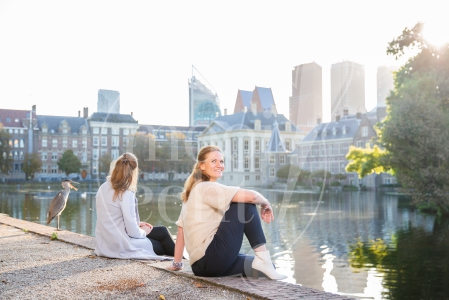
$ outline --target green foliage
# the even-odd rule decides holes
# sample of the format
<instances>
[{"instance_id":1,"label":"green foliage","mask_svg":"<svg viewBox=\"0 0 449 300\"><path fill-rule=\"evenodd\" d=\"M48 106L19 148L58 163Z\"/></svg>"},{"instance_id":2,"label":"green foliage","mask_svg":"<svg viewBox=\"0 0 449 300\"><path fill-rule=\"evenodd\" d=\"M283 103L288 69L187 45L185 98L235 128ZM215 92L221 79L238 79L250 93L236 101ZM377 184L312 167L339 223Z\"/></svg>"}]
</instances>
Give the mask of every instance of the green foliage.
<instances>
[{"instance_id":1,"label":"green foliage","mask_svg":"<svg viewBox=\"0 0 449 300\"><path fill-rule=\"evenodd\" d=\"M7 174L12 168L13 160L11 156L9 155L11 151L11 144L10 146L11 135L4 130L2 125L0 122L0 173Z\"/></svg>"},{"instance_id":2,"label":"green foliage","mask_svg":"<svg viewBox=\"0 0 449 300\"><path fill-rule=\"evenodd\" d=\"M300 174L301 170L298 166L290 164L283 166L277 170L276 175L279 178L285 179L292 178L296 178Z\"/></svg>"},{"instance_id":3,"label":"green foliage","mask_svg":"<svg viewBox=\"0 0 449 300\"><path fill-rule=\"evenodd\" d=\"M387 160L387 155L386 151L381 149L376 145L374 145L373 148L358 148L351 146L347 155L346 154L346 158L349 162L345 169L347 173L348 172L358 172L359 178L363 178L367 175L374 173L378 174L382 172L386 172L392 170L388 167Z\"/></svg>"},{"instance_id":4,"label":"green foliage","mask_svg":"<svg viewBox=\"0 0 449 300\"><path fill-rule=\"evenodd\" d=\"M57 240L58 238L58 236L57 232L53 232L50 238L52 240Z\"/></svg>"},{"instance_id":5,"label":"green foliage","mask_svg":"<svg viewBox=\"0 0 449 300\"><path fill-rule=\"evenodd\" d=\"M313 178L324 180L327 180L331 178L332 174L330 172L323 170L317 170L311 173L310 177Z\"/></svg>"},{"instance_id":6,"label":"green foliage","mask_svg":"<svg viewBox=\"0 0 449 300\"><path fill-rule=\"evenodd\" d=\"M395 171L399 182L410 192L415 203L428 206L436 206L441 213L449 214L449 140L449 50L448 45L438 49L425 43L421 35L422 24L418 23L413 29L405 29L402 35L391 42L387 51L391 55L401 56L407 48L414 47L419 50L418 54L407 61L396 74L394 92L386 99L389 106L388 117L381 123L381 143L388 155L388 163Z\"/></svg>"},{"instance_id":7,"label":"green foliage","mask_svg":"<svg viewBox=\"0 0 449 300\"><path fill-rule=\"evenodd\" d=\"M431 206L436 206L441 213L449 214L449 144L449 43L439 49L427 43L421 34L423 23L418 23L412 28L405 28L401 35L390 42L387 49L387 54L392 55L398 58L413 49L417 54L409 59L395 74L394 89L387 99L388 109L388 115L378 126L378 145L372 148L364 149L351 148L346 158L351 161L345 169L349 172L357 172L361 178L369 174L389 171L397 176L398 181L411 195L416 204Z\"/></svg>"},{"instance_id":8,"label":"green foliage","mask_svg":"<svg viewBox=\"0 0 449 300\"><path fill-rule=\"evenodd\" d=\"M24 159L22 167L22 171L26 173L26 179L33 179L34 177L34 173L40 170L42 166L42 162L40 157L38 153L26 153L24 157Z\"/></svg>"},{"instance_id":9,"label":"green foliage","mask_svg":"<svg viewBox=\"0 0 449 300\"><path fill-rule=\"evenodd\" d=\"M78 173L81 168L82 165L79 159L74 155L73 151L70 149L64 152L61 158L57 162L59 169L63 171L67 176L71 173Z\"/></svg>"}]
</instances>

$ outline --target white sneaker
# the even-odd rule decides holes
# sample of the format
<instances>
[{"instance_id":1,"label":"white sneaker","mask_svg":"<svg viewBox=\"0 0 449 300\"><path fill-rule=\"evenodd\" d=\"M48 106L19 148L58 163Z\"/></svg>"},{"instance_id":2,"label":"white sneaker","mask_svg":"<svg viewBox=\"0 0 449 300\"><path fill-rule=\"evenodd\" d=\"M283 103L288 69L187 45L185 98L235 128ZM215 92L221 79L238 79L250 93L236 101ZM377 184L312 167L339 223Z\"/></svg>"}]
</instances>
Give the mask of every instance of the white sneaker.
<instances>
[{"instance_id":1,"label":"white sneaker","mask_svg":"<svg viewBox=\"0 0 449 300\"><path fill-rule=\"evenodd\" d=\"M278 273L274 267L268 250L264 251L261 251L255 252L255 258L252 263L253 272L253 276L254 278L258 278L258 274L257 270L263 273L269 278L275 280L281 280L287 278L287 276Z\"/></svg>"}]
</instances>

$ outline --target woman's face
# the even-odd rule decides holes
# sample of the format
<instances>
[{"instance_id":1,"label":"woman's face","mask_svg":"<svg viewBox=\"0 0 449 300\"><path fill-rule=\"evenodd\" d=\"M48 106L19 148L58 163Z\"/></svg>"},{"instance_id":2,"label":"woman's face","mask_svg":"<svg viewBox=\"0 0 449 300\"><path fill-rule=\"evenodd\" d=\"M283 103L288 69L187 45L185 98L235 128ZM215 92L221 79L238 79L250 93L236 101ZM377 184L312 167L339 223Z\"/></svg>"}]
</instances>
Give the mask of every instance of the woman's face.
<instances>
[{"instance_id":1,"label":"woman's face","mask_svg":"<svg viewBox=\"0 0 449 300\"><path fill-rule=\"evenodd\" d=\"M214 151L207 154L206 153L206 158L204 162L200 164L200 168L204 174L208 175L210 179L210 181L215 182L216 182L218 178L222 177L222 174L224 170L224 164L223 155L218 151Z\"/></svg>"}]
</instances>

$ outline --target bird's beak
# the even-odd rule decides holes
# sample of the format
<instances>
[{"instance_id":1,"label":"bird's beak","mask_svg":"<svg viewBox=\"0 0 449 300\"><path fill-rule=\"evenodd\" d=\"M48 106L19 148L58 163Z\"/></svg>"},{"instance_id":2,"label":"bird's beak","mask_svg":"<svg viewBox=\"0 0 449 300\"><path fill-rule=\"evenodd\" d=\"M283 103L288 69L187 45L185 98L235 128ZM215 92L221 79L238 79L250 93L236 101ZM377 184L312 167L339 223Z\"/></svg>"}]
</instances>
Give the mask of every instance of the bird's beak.
<instances>
[{"instance_id":1,"label":"bird's beak","mask_svg":"<svg viewBox=\"0 0 449 300\"><path fill-rule=\"evenodd\" d=\"M69 187L75 190L76 192L77 190L77 188L75 187L70 183L69 182Z\"/></svg>"}]
</instances>

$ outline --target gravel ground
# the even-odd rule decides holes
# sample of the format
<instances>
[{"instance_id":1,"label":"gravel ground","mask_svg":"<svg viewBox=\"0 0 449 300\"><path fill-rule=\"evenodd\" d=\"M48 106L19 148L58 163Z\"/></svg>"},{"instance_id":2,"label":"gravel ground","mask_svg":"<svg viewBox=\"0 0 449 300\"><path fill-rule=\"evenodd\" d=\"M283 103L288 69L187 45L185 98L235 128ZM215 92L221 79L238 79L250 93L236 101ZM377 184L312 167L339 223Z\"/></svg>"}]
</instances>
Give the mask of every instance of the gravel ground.
<instances>
[{"instance_id":1,"label":"gravel ground","mask_svg":"<svg viewBox=\"0 0 449 300\"><path fill-rule=\"evenodd\" d=\"M0 224L0 299L136 299L244 299L263 299L247 295L192 279L174 275L170 273L137 261L101 258L94 256L92 251L84 248L58 241L52 241L46 237L24 231L4 224Z\"/></svg>"}]
</instances>

